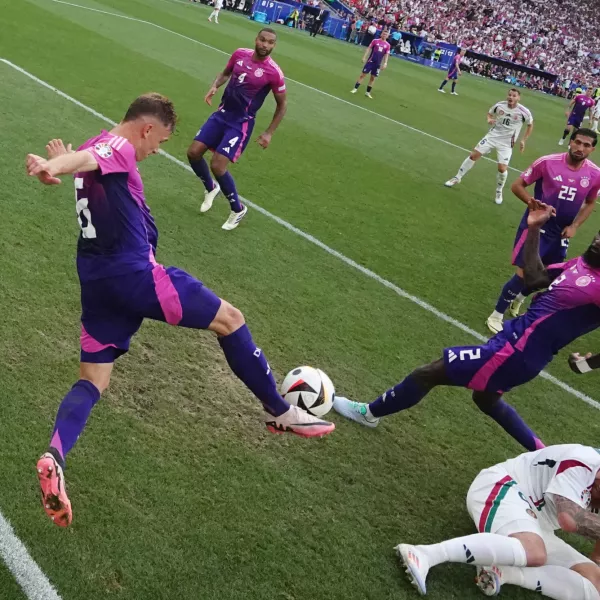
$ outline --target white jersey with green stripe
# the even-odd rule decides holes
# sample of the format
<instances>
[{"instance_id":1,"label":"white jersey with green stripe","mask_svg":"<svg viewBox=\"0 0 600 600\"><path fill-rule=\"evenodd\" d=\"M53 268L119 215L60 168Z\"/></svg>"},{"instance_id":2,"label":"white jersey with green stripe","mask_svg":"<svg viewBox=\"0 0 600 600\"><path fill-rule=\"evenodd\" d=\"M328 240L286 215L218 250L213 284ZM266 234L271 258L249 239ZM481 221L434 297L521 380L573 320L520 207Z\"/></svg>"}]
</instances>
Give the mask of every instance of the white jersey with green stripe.
<instances>
[{"instance_id":1,"label":"white jersey with green stripe","mask_svg":"<svg viewBox=\"0 0 600 600\"><path fill-rule=\"evenodd\" d=\"M600 468L600 450L577 444L554 445L534 452L525 453L498 465L514 480L539 518L543 527L555 530L560 529L557 518L557 512L550 495L555 494L566 498L586 509L590 507L592 486Z\"/></svg>"}]
</instances>

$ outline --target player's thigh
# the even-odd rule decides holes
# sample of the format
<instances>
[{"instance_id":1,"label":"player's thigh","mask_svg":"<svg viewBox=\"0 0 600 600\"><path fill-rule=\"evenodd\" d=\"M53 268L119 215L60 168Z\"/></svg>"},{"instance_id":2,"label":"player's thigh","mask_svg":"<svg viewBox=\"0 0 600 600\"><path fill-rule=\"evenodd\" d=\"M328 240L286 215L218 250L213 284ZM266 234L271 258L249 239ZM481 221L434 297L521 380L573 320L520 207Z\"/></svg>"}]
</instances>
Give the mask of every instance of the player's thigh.
<instances>
[{"instance_id":1,"label":"player's thigh","mask_svg":"<svg viewBox=\"0 0 600 600\"><path fill-rule=\"evenodd\" d=\"M482 155L486 155L494 148L494 144L492 140L491 140L486 136L475 146L474 150L478 152L478 153Z\"/></svg>"},{"instance_id":2,"label":"player's thigh","mask_svg":"<svg viewBox=\"0 0 600 600\"><path fill-rule=\"evenodd\" d=\"M493 467L479 473L469 489L466 500L467 504L467 509L479 533L492 533L507 536L523 533L529 533L537 535L543 540L543 533L536 514L516 482L500 467Z\"/></svg>"},{"instance_id":3,"label":"player's thigh","mask_svg":"<svg viewBox=\"0 0 600 600\"><path fill-rule=\"evenodd\" d=\"M545 532L544 537L548 557L547 564L575 570L583 575L583 571L589 574L599 576L598 581L600 581L600 568L595 563L552 532Z\"/></svg>"},{"instance_id":4,"label":"player's thigh","mask_svg":"<svg viewBox=\"0 0 600 600\"><path fill-rule=\"evenodd\" d=\"M239 123L230 124L223 130L223 134L221 139L215 147L215 152L227 158L233 163L237 162L246 148L252 134L254 126L254 120L249 120Z\"/></svg>"},{"instance_id":5,"label":"player's thigh","mask_svg":"<svg viewBox=\"0 0 600 600\"><path fill-rule=\"evenodd\" d=\"M600 594L600 566L594 563L586 557L578 553L586 561L578 563L570 567L570 569L578 573L592 583L592 584Z\"/></svg>"},{"instance_id":6,"label":"player's thigh","mask_svg":"<svg viewBox=\"0 0 600 600\"><path fill-rule=\"evenodd\" d=\"M220 117L220 113L217 112L212 114L199 130L194 138L194 142L199 142L207 148L211 150L215 150L223 138L226 127L224 120Z\"/></svg>"},{"instance_id":7,"label":"player's thigh","mask_svg":"<svg viewBox=\"0 0 600 600\"><path fill-rule=\"evenodd\" d=\"M497 161L498 165L503 165L508 166L510 162L512 155L512 151L513 151L512 147L508 146L500 145L496 146L497 157Z\"/></svg>"}]
</instances>

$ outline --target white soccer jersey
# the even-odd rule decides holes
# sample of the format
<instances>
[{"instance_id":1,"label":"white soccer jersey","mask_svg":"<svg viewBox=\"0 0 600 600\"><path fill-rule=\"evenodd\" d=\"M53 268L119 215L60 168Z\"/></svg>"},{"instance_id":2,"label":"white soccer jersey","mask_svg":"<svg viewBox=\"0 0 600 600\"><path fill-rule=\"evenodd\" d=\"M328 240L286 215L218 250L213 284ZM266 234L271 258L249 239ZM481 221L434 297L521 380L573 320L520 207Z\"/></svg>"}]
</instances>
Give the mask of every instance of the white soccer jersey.
<instances>
[{"instance_id":1,"label":"white soccer jersey","mask_svg":"<svg viewBox=\"0 0 600 600\"><path fill-rule=\"evenodd\" d=\"M533 123L533 118L532 114L527 108L520 104L513 108L509 108L507 101L500 101L490 108L489 112L496 119L496 123L490 130L487 137L496 139L497 144L499 142L512 147L519 136L523 124L529 125Z\"/></svg>"},{"instance_id":2,"label":"white soccer jersey","mask_svg":"<svg viewBox=\"0 0 600 600\"><path fill-rule=\"evenodd\" d=\"M551 446L535 452L526 453L497 466L505 469L545 523L554 530L560 528L557 519L557 512L553 502L547 494L555 494L565 497L585 509L589 508L593 483L600 469L600 451L590 447L574 444Z\"/></svg>"}]
</instances>

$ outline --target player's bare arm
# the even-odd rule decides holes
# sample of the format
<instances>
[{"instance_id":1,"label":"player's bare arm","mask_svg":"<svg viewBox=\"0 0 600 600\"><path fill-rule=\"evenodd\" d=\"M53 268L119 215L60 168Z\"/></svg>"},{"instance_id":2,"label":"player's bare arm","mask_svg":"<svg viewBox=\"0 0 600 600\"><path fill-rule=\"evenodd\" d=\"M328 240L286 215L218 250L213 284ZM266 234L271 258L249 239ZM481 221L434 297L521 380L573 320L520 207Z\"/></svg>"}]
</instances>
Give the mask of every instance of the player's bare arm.
<instances>
[{"instance_id":1,"label":"player's bare arm","mask_svg":"<svg viewBox=\"0 0 600 600\"><path fill-rule=\"evenodd\" d=\"M568 360L568 363L572 371L578 374L586 373L592 370L600 368L600 354L593 355L592 353L588 353L582 357L579 353L571 353ZM597 552L600 559L600 547Z\"/></svg>"},{"instance_id":2,"label":"player's bare arm","mask_svg":"<svg viewBox=\"0 0 600 600\"><path fill-rule=\"evenodd\" d=\"M287 109L287 96L285 92L278 94L274 94L276 105L276 109L271 123L265 132L258 137L257 141L262 148L266 149L269 145L273 134L285 116Z\"/></svg>"},{"instance_id":3,"label":"player's bare arm","mask_svg":"<svg viewBox=\"0 0 600 600\"><path fill-rule=\"evenodd\" d=\"M558 522L562 530L580 535L596 541L600 540L600 516L589 511L583 508L574 502L562 496L555 494L551 494L557 510ZM594 485L598 486L598 479Z\"/></svg>"},{"instance_id":4,"label":"player's bare arm","mask_svg":"<svg viewBox=\"0 0 600 600\"><path fill-rule=\"evenodd\" d=\"M495 125L496 121L495 116L490 112L488 112L487 115L487 121L488 125L493 126Z\"/></svg>"},{"instance_id":5,"label":"player's bare arm","mask_svg":"<svg viewBox=\"0 0 600 600\"><path fill-rule=\"evenodd\" d=\"M527 127L524 135L521 141L520 142L520 152L524 152L527 140L531 136L534 126L532 122L531 124L527 125Z\"/></svg>"},{"instance_id":6,"label":"player's bare arm","mask_svg":"<svg viewBox=\"0 0 600 600\"><path fill-rule=\"evenodd\" d=\"M210 107L212 104L212 100L213 96L217 93L218 89L228 81L232 73L232 71L226 68L216 77L209 90L204 99L204 100Z\"/></svg>"},{"instance_id":7,"label":"player's bare arm","mask_svg":"<svg viewBox=\"0 0 600 600\"><path fill-rule=\"evenodd\" d=\"M362 61L364 65L367 61L370 53L371 46L369 46L363 55L362 60Z\"/></svg>"},{"instance_id":8,"label":"player's bare arm","mask_svg":"<svg viewBox=\"0 0 600 600\"><path fill-rule=\"evenodd\" d=\"M554 208L534 200L530 205L531 206L527 221L528 227L528 231L524 246L523 256L524 260L523 276L525 285L529 290L534 291L547 288L551 282L550 277L539 255L540 233L543 226L555 212Z\"/></svg>"},{"instance_id":9,"label":"player's bare arm","mask_svg":"<svg viewBox=\"0 0 600 600\"><path fill-rule=\"evenodd\" d=\"M518 177L511 186L512 193L524 203L528 206L535 202L535 198L527 190L527 185L522 177Z\"/></svg>"},{"instance_id":10,"label":"player's bare arm","mask_svg":"<svg viewBox=\"0 0 600 600\"><path fill-rule=\"evenodd\" d=\"M569 104L567 109L565 112L565 116L568 117L569 117L571 111L575 103L575 98L573 98Z\"/></svg>"},{"instance_id":11,"label":"player's bare arm","mask_svg":"<svg viewBox=\"0 0 600 600\"><path fill-rule=\"evenodd\" d=\"M564 229L562 232L562 237L569 239L575 235L579 227L585 222L595 209L596 197L587 198L581 207L572 224Z\"/></svg>"},{"instance_id":12,"label":"player's bare arm","mask_svg":"<svg viewBox=\"0 0 600 600\"><path fill-rule=\"evenodd\" d=\"M41 181L46 185L55 185L62 182L57 176L68 174L98 170L98 164L91 152L84 150L82 151L68 154L64 154L50 160L45 159L39 156L32 154L27 154L26 165L28 176L38 176L42 175Z\"/></svg>"}]
</instances>

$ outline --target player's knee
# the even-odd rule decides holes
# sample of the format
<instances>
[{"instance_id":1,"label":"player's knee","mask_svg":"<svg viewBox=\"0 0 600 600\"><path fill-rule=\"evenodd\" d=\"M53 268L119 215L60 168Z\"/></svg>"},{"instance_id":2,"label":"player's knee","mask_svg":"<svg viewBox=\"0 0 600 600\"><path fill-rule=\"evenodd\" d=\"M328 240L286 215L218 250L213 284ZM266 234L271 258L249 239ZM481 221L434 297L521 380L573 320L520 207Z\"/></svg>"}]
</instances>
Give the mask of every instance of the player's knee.
<instances>
[{"instance_id":1,"label":"player's knee","mask_svg":"<svg viewBox=\"0 0 600 600\"><path fill-rule=\"evenodd\" d=\"M415 369L411 374L411 376L418 385L424 389L431 389L438 385L442 385L446 383L446 375L444 362L442 359Z\"/></svg>"},{"instance_id":2,"label":"player's knee","mask_svg":"<svg viewBox=\"0 0 600 600\"><path fill-rule=\"evenodd\" d=\"M498 172L503 173L505 173L507 170L507 165L503 164L498 164Z\"/></svg>"},{"instance_id":3,"label":"player's knee","mask_svg":"<svg viewBox=\"0 0 600 600\"><path fill-rule=\"evenodd\" d=\"M210 167L213 174L218 177L222 176L226 173L228 166L228 160L224 157L215 153L211 160Z\"/></svg>"},{"instance_id":4,"label":"player's knee","mask_svg":"<svg viewBox=\"0 0 600 600\"><path fill-rule=\"evenodd\" d=\"M223 300L215 318L209 327L209 329L221 336L226 336L236 331L246 323L242 312L234 306Z\"/></svg>"},{"instance_id":5,"label":"player's knee","mask_svg":"<svg viewBox=\"0 0 600 600\"><path fill-rule=\"evenodd\" d=\"M192 142L192 143L188 148L187 152L187 156L189 161L194 161L198 160L202 158L205 152L205 150L202 145L201 145L196 142Z\"/></svg>"}]
</instances>

